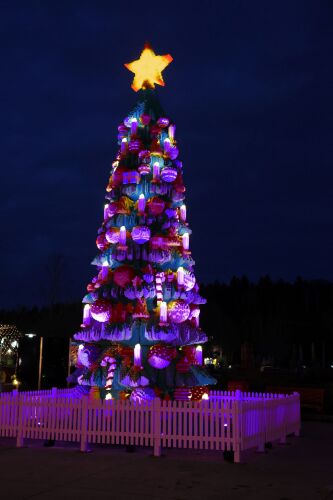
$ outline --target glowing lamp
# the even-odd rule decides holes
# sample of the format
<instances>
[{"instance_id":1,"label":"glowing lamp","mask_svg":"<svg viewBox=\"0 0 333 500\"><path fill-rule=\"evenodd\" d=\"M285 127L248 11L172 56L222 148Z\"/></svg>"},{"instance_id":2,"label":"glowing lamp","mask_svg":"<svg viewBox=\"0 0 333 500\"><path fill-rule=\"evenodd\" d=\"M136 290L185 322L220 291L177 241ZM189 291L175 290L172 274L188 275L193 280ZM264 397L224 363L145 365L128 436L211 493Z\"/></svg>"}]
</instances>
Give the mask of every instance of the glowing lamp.
<instances>
[{"instance_id":1,"label":"glowing lamp","mask_svg":"<svg viewBox=\"0 0 333 500\"><path fill-rule=\"evenodd\" d=\"M127 139L125 138L123 138L121 142L121 154L126 154L127 148Z\"/></svg>"},{"instance_id":2,"label":"glowing lamp","mask_svg":"<svg viewBox=\"0 0 333 500\"><path fill-rule=\"evenodd\" d=\"M108 215L108 210L109 204L105 204L104 207L104 220L106 220Z\"/></svg>"},{"instance_id":3,"label":"glowing lamp","mask_svg":"<svg viewBox=\"0 0 333 500\"><path fill-rule=\"evenodd\" d=\"M203 357L202 346L198 345L196 348L195 352L195 356L196 364L200 366L203 364Z\"/></svg>"},{"instance_id":4,"label":"glowing lamp","mask_svg":"<svg viewBox=\"0 0 333 500\"><path fill-rule=\"evenodd\" d=\"M164 324L167 323L167 304L164 300L160 305L160 323Z\"/></svg>"},{"instance_id":5,"label":"glowing lamp","mask_svg":"<svg viewBox=\"0 0 333 500\"><path fill-rule=\"evenodd\" d=\"M107 280L109 271L108 262L106 261L104 261L102 265L101 274L101 279L104 280L102 281Z\"/></svg>"},{"instance_id":6,"label":"glowing lamp","mask_svg":"<svg viewBox=\"0 0 333 500\"><path fill-rule=\"evenodd\" d=\"M144 194L140 194L138 202L138 210L139 212L143 212L145 211L145 207L146 203Z\"/></svg>"},{"instance_id":7,"label":"glowing lamp","mask_svg":"<svg viewBox=\"0 0 333 500\"><path fill-rule=\"evenodd\" d=\"M125 226L121 226L120 228L119 235L119 244L123 246L127 245L126 244L126 230Z\"/></svg>"},{"instance_id":8,"label":"glowing lamp","mask_svg":"<svg viewBox=\"0 0 333 500\"><path fill-rule=\"evenodd\" d=\"M91 317L90 312L90 305L88 304L86 304L83 309L83 323L84 325L88 325L90 322ZM81 348L81 345L78 347ZM83 346L82 347L83 349Z\"/></svg>"},{"instance_id":9,"label":"glowing lamp","mask_svg":"<svg viewBox=\"0 0 333 500\"><path fill-rule=\"evenodd\" d=\"M180 206L179 213L181 221L185 222L186 220L186 205L184 204Z\"/></svg>"},{"instance_id":10,"label":"glowing lamp","mask_svg":"<svg viewBox=\"0 0 333 500\"><path fill-rule=\"evenodd\" d=\"M160 173L160 166L158 162L155 162L153 165L153 180L157 181L159 179Z\"/></svg>"},{"instance_id":11,"label":"glowing lamp","mask_svg":"<svg viewBox=\"0 0 333 500\"><path fill-rule=\"evenodd\" d=\"M184 233L182 237L182 245L184 250L189 250L189 233Z\"/></svg>"},{"instance_id":12,"label":"glowing lamp","mask_svg":"<svg viewBox=\"0 0 333 500\"><path fill-rule=\"evenodd\" d=\"M174 141L175 137L175 133L176 127L174 124L171 124L168 129L169 140Z\"/></svg>"},{"instance_id":13,"label":"glowing lamp","mask_svg":"<svg viewBox=\"0 0 333 500\"><path fill-rule=\"evenodd\" d=\"M134 348L134 366L139 367L141 367L141 346L140 344L136 344Z\"/></svg>"},{"instance_id":14,"label":"glowing lamp","mask_svg":"<svg viewBox=\"0 0 333 500\"><path fill-rule=\"evenodd\" d=\"M169 138L166 138L164 141L164 150L165 154L168 154L170 152L171 148L171 143Z\"/></svg>"},{"instance_id":15,"label":"glowing lamp","mask_svg":"<svg viewBox=\"0 0 333 500\"><path fill-rule=\"evenodd\" d=\"M137 118L132 118L131 125L131 135L134 136L136 135L138 127L138 123L136 119Z\"/></svg>"},{"instance_id":16,"label":"glowing lamp","mask_svg":"<svg viewBox=\"0 0 333 500\"><path fill-rule=\"evenodd\" d=\"M202 396L202 400L209 400L209 394L208 393L204 393Z\"/></svg>"},{"instance_id":17,"label":"glowing lamp","mask_svg":"<svg viewBox=\"0 0 333 500\"><path fill-rule=\"evenodd\" d=\"M179 286L183 286L184 284L184 269L183 267L179 267L177 271L177 282Z\"/></svg>"}]
</instances>

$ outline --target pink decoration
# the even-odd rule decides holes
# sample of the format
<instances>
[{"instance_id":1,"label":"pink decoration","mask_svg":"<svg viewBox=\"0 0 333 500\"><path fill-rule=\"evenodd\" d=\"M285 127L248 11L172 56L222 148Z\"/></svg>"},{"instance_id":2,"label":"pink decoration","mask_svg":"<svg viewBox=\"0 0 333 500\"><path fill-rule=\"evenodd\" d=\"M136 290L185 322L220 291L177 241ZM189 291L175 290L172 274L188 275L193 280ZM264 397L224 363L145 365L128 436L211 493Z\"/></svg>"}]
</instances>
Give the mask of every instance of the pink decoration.
<instances>
[{"instance_id":1,"label":"pink decoration","mask_svg":"<svg viewBox=\"0 0 333 500\"><path fill-rule=\"evenodd\" d=\"M108 218L110 218L117 213L118 206L117 202L110 202L107 207L106 214Z\"/></svg>"},{"instance_id":2,"label":"pink decoration","mask_svg":"<svg viewBox=\"0 0 333 500\"><path fill-rule=\"evenodd\" d=\"M98 299L95 303L92 304L90 309L91 315L96 321L103 323L109 321L111 318L111 304L107 301L102 299Z\"/></svg>"},{"instance_id":3,"label":"pink decoration","mask_svg":"<svg viewBox=\"0 0 333 500\"><path fill-rule=\"evenodd\" d=\"M106 233L106 238L108 242L114 244L119 242L119 228L113 227L112 227L108 229Z\"/></svg>"},{"instance_id":4,"label":"pink decoration","mask_svg":"<svg viewBox=\"0 0 333 500\"><path fill-rule=\"evenodd\" d=\"M179 300L170 301L168 304L168 318L169 318L171 322L177 323L181 323L187 320L189 316L190 312L190 308L188 304L183 300L181 299L177 299Z\"/></svg>"},{"instance_id":5,"label":"pink decoration","mask_svg":"<svg viewBox=\"0 0 333 500\"><path fill-rule=\"evenodd\" d=\"M131 233L133 241L139 244L143 244L150 240L150 229L146 226L136 226L132 229L132 233Z\"/></svg>"},{"instance_id":6,"label":"pink decoration","mask_svg":"<svg viewBox=\"0 0 333 500\"><path fill-rule=\"evenodd\" d=\"M107 248L108 244L107 240L106 239L105 233L100 233L102 234L99 234L96 240L96 244L99 250L104 250Z\"/></svg>"},{"instance_id":7,"label":"pink decoration","mask_svg":"<svg viewBox=\"0 0 333 500\"><path fill-rule=\"evenodd\" d=\"M175 168L171 167L165 167L162 169L161 176L162 180L166 182L172 182L176 179L177 175L177 171Z\"/></svg>"},{"instance_id":8,"label":"pink decoration","mask_svg":"<svg viewBox=\"0 0 333 500\"><path fill-rule=\"evenodd\" d=\"M163 199L158 197L154 197L150 199L148 203L148 209L151 214L156 215L160 215L163 211L165 207L165 203Z\"/></svg>"},{"instance_id":9,"label":"pink decoration","mask_svg":"<svg viewBox=\"0 0 333 500\"><path fill-rule=\"evenodd\" d=\"M146 114L142 114L140 118L141 121L143 125L147 125L149 124L151 120L151 116Z\"/></svg>"},{"instance_id":10,"label":"pink decoration","mask_svg":"<svg viewBox=\"0 0 333 500\"><path fill-rule=\"evenodd\" d=\"M150 174L150 165L146 164L140 164L138 168L138 173L139 171L140 175L146 175Z\"/></svg>"},{"instance_id":11,"label":"pink decoration","mask_svg":"<svg viewBox=\"0 0 333 500\"><path fill-rule=\"evenodd\" d=\"M164 117L160 117L157 121L157 125L162 128L164 128L168 127L169 123L169 119Z\"/></svg>"}]
</instances>

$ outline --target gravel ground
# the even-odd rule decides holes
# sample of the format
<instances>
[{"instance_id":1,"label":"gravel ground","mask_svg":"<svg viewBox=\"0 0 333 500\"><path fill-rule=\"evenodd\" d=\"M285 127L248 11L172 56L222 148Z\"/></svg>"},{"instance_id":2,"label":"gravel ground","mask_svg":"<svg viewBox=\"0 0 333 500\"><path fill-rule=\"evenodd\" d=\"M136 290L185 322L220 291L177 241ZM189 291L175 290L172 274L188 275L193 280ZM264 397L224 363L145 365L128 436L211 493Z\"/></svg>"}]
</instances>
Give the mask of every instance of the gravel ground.
<instances>
[{"instance_id":1,"label":"gravel ground","mask_svg":"<svg viewBox=\"0 0 333 500\"><path fill-rule=\"evenodd\" d=\"M0 440L0 474L1 482L0 499L61 499L100 500L109 499L122 500L126 499L215 500L219 499L294 500L333 500L333 423L304 422L301 438L289 438L286 445L274 444L272 449L263 454L248 451L243 464L234 464L223 461L222 453L190 450L165 450L165 455L160 458L151 457L151 449L138 448L134 453L126 453L123 447L94 447L91 453L80 453L76 447L58 443L52 448L44 448L41 442L30 442L26 448L16 450L14 440Z\"/></svg>"}]
</instances>

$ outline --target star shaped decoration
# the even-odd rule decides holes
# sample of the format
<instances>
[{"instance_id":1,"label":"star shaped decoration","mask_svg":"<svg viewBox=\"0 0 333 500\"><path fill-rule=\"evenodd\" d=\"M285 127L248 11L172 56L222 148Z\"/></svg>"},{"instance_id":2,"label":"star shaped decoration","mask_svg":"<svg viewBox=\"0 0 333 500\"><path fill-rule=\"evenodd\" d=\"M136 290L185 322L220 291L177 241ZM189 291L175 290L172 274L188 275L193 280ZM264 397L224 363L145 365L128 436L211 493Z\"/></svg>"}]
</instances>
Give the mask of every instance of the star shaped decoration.
<instances>
[{"instance_id":1,"label":"star shaped decoration","mask_svg":"<svg viewBox=\"0 0 333 500\"><path fill-rule=\"evenodd\" d=\"M131 87L136 92L141 89L155 88L155 84L163 86L165 85L162 75L162 71L173 61L172 55L168 54L162 56L156 55L150 45L146 43L139 59L125 65L126 68L135 74Z\"/></svg>"}]
</instances>

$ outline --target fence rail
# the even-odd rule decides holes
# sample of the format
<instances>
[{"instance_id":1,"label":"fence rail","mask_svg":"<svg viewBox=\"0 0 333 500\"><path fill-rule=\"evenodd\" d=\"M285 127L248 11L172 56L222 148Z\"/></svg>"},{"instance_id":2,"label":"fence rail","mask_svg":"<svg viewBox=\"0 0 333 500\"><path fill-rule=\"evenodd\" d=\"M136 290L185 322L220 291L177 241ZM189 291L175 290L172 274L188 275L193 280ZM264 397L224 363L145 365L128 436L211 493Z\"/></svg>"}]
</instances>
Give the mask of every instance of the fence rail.
<instances>
[{"instance_id":1,"label":"fence rail","mask_svg":"<svg viewBox=\"0 0 333 500\"><path fill-rule=\"evenodd\" d=\"M53 439L80 443L80 451L86 451L89 443L96 443L153 446L155 456L159 456L162 448L187 448L229 451L234 451L234 462L240 462L242 451L255 447L262 452L266 442L278 440L285 443L286 435L293 433L298 436L300 428L300 403L298 394L284 395L224 391L211 391L209 400L197 402L177 401L162 401L157 398L153 401L138 403L129 401L113 400L104 401L92 400L85 396L79 398L73 389L53 389L48 391L14 392L0 394L0 437L9 437L16 438L16 446L22 447L25 439Z\"/></svg>"}]
</instances>

